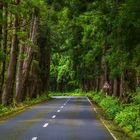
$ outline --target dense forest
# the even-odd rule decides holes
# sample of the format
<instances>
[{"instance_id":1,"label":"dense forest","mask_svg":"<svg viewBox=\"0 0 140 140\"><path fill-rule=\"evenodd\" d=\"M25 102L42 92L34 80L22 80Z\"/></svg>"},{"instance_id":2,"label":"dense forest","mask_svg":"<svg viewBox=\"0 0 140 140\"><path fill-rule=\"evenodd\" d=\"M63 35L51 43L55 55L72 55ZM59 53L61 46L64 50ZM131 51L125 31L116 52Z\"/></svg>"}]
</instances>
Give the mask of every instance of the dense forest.
<instances>
[{"instance_id":1,"label":"dense forest","mask_svg":"<svg viewBox=\"0 0 140 140\"><path fill-rule=\"evenodd\" d=\"M139 39L140 31L140 14L139 16L140 8L140 1L138 0L95 0L96 1L88 0L75 1L73 0L69 2L61 1L57 2L52 2L53 9L51 12L51 16L56 26L52 25L53 37L53 42L54 47L52 49L51 78L50 80L52 89L61 91L65 90L69 90L77 88L80 88L84 90L101 90L106 81L110 85L109 94L112 95L112 94L121 98L127 98L129 92L135 91L139 83L140 69L140 55L139 57L140 49L140 37Z\"/></svg>"},{"instance_id":2,"label":"dense forest","mask_svg":"<svg viewBox=\"0 0 140 140\"><path fill-rule=\"evenodd\" d=\"M26 97L34 98L40 95L45 91L51 90L56 91L71 91L77 89L81 89L85 91L95 90L99 91L103 89L105 83L107 83L109 87L107 91L108 95L114 95L127 102L136 90L140 84L140 0L2 0L0 3L0 90L1 104L6 105L10 104L13 100L19 103L26 99Z\"/></svg>"}]
</instances>

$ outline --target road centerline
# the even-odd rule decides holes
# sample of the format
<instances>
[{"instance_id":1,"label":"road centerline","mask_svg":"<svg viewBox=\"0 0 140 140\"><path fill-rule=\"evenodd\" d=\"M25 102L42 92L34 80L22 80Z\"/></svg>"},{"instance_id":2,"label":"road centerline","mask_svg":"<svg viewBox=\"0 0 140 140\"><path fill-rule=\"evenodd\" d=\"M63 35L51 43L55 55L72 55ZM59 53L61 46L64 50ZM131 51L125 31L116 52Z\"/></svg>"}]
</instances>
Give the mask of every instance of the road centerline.
<instances>
[{"instance_id":1,"label":"road centerline","mask_svg":"<svg viewBox=\"0 0 140 140\"><path fill-rule=\"evenodd\" d=\"M64 106L61 106L61 108L64 108Z\"/></svg>"},{"instance_id":2,"label":"road centerline","mask_svg":"<svg viewBox=\"0 0 140 140\"><path fill-rule=\"evenodd\" d=\"M53 115L52 117L53 119L56 118L56 115Z\"/></svg>"},{"instance_id":3,"label":"road centerline","mask_svg":"<svg viewBox=\"0 0 140 140\"><path fill-rule=\"evenodd\" d=\"M37 140L37 137L33 137L32 140Z\"/></svg>"},{"instance_id":4,"label":"road centerline","mask_svg":"<svg viewBox=\"0 0 140 140\"><path fill-rule=\"evenodd\" d=\"M46 123L42 126L45 127L46 127L50 124L48 123Z\"/></svg>"}]
</instances>

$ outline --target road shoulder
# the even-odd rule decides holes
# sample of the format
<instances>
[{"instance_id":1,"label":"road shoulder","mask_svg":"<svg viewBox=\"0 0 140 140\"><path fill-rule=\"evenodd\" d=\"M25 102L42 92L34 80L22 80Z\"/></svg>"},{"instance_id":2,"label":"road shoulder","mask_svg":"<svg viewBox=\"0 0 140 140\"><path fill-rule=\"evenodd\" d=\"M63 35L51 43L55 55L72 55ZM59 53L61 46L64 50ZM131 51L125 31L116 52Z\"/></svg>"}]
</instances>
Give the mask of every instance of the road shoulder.
<instances>
[{"instance_id":1,"label":"road shoulder","mask_svg":"<svg viewBox=\"0 0 140 140\"><path fill-rule=\"evenodd\" d=\"M121 128L106 116L104 111L94 102L90 100L91 106L92 104L92 109L95 111L98 118L101 122L108 130L110 134L111 134L114 139L115 140L133 140L126 134L125 134Z\"/></svg>"}]
</instances>

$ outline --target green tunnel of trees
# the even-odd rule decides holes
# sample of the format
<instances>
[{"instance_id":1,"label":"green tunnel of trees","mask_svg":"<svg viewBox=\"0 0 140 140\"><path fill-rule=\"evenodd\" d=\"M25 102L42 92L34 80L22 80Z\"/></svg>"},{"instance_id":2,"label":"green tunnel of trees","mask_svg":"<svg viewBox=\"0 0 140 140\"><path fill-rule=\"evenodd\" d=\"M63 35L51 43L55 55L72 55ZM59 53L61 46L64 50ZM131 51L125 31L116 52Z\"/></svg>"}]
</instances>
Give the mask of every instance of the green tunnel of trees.
<instances>
[{"instance_id":1,"label":"green tunnel of trees","mask_svg":"<svg viewBox=\"0 0 140 140\"><path fill-rule=\"evenodd\" d=\"M1 104L6 105L10 104L14 100L18 103L26 99L26 97L34 98L40 95L45 91L51 90L56 91L68 91L76 89L89 90L101 90L105 82L109 82L110 88L108 94L116 96L122 99L128 99L128 93L134 92L140 84L140 0L2 0L0 3L0 100Z\"/></svg>"}]
</instances>

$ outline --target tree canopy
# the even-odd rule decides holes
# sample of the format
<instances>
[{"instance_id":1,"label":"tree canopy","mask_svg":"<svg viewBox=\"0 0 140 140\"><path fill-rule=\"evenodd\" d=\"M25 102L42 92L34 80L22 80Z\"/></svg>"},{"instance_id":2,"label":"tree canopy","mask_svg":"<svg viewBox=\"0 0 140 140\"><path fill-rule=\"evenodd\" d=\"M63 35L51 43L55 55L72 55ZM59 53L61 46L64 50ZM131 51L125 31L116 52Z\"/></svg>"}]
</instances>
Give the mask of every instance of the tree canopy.
<instances>
[{"instance_id":1,"label":"tree canopy","mask_svg":"<svg viewBox=\"0 0 140 140\"><path fill-rule=\"evenodd\" d=\"M140 82L140 32L140 1L138 0L60 0L4 0L0 2L0 74L0 87L2 104L9 104L14 99L18 102L23 101L27 96L31 97L35 97L45 91L51 90L66 91L73 90L78 88L84 90L102 90L105 82L109 84L110 88L107 94L117 96L123 99L128 97L127 93L135 91Z\"/></svg>"}]
</instances>

